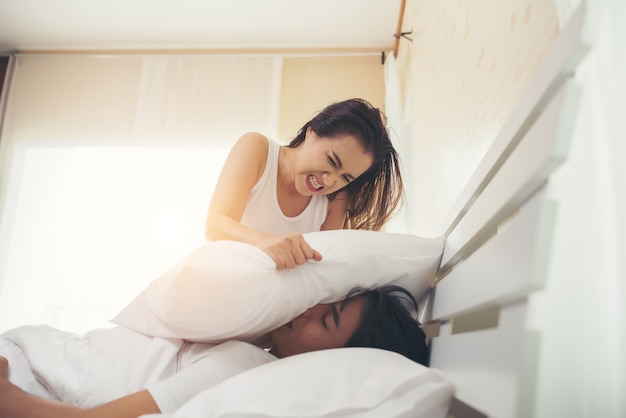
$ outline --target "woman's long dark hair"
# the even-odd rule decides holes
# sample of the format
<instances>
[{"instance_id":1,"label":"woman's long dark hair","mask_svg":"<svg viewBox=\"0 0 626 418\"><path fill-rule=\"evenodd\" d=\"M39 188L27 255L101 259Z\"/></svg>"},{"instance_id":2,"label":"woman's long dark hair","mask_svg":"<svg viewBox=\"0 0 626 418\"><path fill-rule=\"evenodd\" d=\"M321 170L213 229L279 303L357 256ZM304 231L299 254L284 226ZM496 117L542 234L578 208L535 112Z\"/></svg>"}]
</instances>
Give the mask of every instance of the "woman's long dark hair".
<instances>
[{"instance_id":1,"label":"woman's long dark hair","mask_svg":"<svg viewBox=\"0 0 626 418\"><path fill-rule=\"evenodd\" d=\"M367 171L339 191L347 191L349 201L348 212L344 228L353 229L380 230L397 208L403 197L403 184L399 157L391 142L386 126L386 119L383 113L365 100L356 98L332 104L326 107L300 129L297 135L287 146L294 148L304 142L307 130L311 128L318 136L331 138L347 135L354 136L373 157L373 164ZM334 199L338 192L329 195L329 200Z\"/></svg>"}]
</instances>

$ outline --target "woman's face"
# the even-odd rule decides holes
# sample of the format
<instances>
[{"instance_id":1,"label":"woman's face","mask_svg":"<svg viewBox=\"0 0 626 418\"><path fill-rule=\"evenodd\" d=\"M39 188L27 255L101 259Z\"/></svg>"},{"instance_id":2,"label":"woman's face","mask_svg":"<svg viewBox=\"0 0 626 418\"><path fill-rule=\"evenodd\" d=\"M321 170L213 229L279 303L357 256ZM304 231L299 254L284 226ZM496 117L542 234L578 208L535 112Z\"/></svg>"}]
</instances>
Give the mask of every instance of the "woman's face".
<instances>
[{"instance_id":1,"label":"woman's face","mask_svg":"<svg viewBox=\"0 0 626 418\"><path fill-rule=\"evenodd\" d=\"M301 195L308 196L315 194L331 194L341 189L369 169L373 162L373 155L365 150L355 136L345 135L331 138L318 136L313 130L309 128L304 141L301 146L295 166L295 183L296 189Z\"/></svg>"},{"instance_id":2,"label":"woman's face","mask_svg":"<svg viewBox=\"0 0 626 418\"><path fill-rule=\"evenodd\" d=\"M341 302L330 304L319 304L309 309L289 323L271 332L270 336L274 345L272 352L279 357L283 357L317 350L343 347L354 333L360 324L363 314L365 299L358 296L348 300L345 304Z\"/></svg>"}]
</instances>

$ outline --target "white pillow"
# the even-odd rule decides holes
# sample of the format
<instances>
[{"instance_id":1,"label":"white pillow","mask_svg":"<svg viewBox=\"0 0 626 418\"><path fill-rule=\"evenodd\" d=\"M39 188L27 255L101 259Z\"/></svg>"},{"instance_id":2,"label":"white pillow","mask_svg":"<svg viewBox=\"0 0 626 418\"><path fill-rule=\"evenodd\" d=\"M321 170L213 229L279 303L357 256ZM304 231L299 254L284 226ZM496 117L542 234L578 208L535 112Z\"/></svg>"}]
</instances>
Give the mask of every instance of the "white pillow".
<instances>
[{"instance_id":1,"label":"white pillow","mask_svg":"<svg viewBox=\"0 0 626 418\"><path fill-rule=\"evenodd\" d=\"M214 241L201 246L171 269L155 280L135 299L114 318L112 322L152 336L171 338L183 338L191 341L218 343L232 339L254 342L268 332L288 322L309 308L319 303L330 303L340 300L355 286L370 287L393 283L405 288L418 298L428 289L438 267L444 244L443 238L427 238L406 234L353 230L334 230L306 233L303 237L324 256L321 262L311 261L292 269L277 270L273 261L265 252L251 245L232 241Z\"/></svg>"},{"instance_id":2,"label":"white pillow","mask_svg":"<svg viewBox=\"0 0 626 418\"><path fill-rule=\"evenodd\" d=\"M405 417L418 418L445 418L455 389L440 371L423 366L393 352L378 349L358 347L316 351L289 357L263 365L237 375L197 395L168 417L174 418L183 417L248 417L263 418L292 417L395 418Z\"/></svg>"}]
</instances>

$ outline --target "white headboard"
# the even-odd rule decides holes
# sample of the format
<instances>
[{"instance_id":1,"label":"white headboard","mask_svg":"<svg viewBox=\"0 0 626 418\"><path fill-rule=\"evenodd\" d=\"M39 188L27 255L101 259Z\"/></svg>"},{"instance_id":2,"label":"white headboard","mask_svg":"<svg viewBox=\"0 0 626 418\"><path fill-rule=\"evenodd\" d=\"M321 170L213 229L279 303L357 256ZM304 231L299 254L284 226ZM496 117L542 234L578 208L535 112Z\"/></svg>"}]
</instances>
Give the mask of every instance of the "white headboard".
<instances>
[{"instance_id":1,"label":"white headboard","mask_svg":"<svg viewBox=\"0 0 626 418\"><path fill-rule=\"evenodd\" d=\"M532 410L540 335L525 328L528 296L543 287L550 254L552 228L557 211L557 204L545 197L545 185L553 171L566 157L581 88L571 76L588 49L579 42L586 8L582 4L565 27L539 67L519 101L442 225L447 241L438 276L426 304L427 310L425 326L431 339L431 366L441 370L456 385L456 396L450 411L450 417L503 417L528 416Z\"/></svg>"}]
</instances>

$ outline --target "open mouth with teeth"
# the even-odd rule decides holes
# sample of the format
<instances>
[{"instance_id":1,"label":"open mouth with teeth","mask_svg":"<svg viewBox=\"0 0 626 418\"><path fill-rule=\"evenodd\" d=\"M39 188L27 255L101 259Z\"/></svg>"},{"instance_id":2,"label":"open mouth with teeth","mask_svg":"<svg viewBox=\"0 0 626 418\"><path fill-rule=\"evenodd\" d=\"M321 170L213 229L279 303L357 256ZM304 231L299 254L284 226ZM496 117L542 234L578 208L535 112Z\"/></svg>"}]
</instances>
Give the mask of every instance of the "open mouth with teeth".
<instances>
[{"instance_id":1,"label":"open mouth with teeth","mask_svg":"<svg viewBox=\"0 0 626 418\"><path fill-rule=\"evenodd\" d=\"M318 182L317 177L311 174L307 177L307 181L310 188L314 191L318 191L322 189L323 187L323 185L322 185Z\"/></svg>"}]
</instances>

